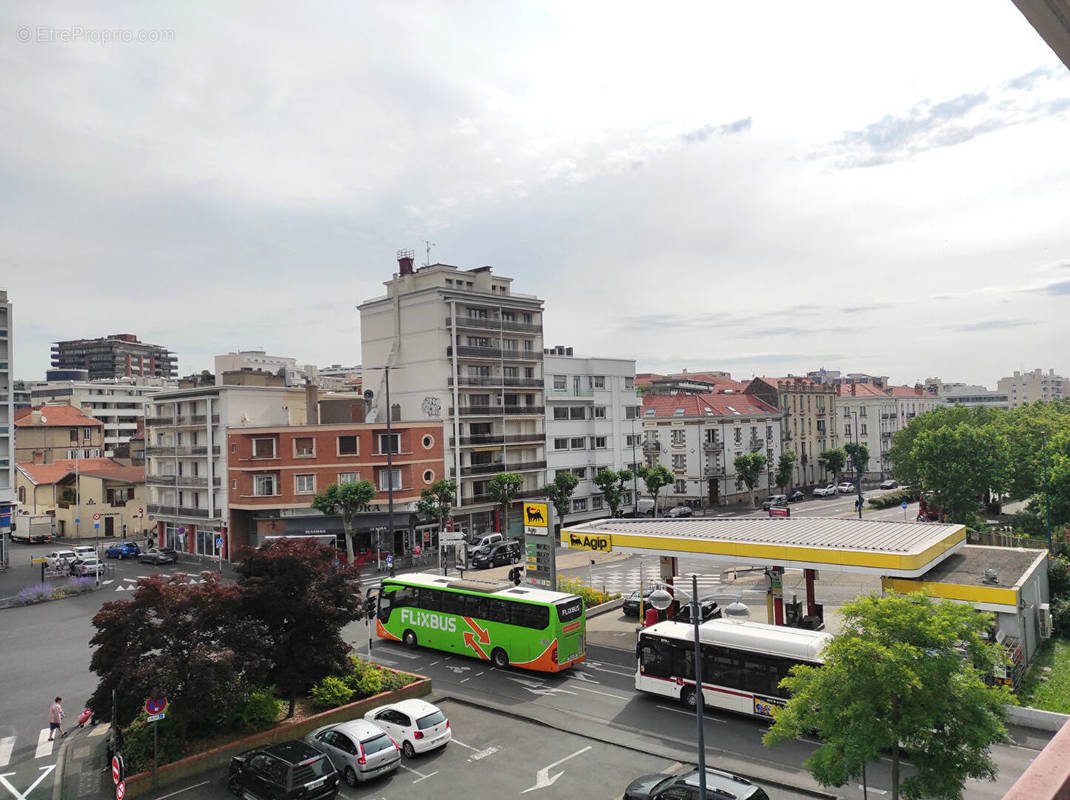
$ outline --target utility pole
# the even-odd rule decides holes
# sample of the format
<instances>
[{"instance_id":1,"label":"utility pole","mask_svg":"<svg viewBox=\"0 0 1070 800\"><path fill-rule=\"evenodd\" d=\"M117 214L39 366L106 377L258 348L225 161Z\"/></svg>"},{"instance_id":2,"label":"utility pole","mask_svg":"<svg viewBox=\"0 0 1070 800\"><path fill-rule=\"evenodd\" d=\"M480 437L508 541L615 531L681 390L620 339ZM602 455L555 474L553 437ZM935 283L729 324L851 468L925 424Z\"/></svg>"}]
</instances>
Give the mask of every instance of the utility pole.
<instances>
[{"instance_id":1,"label":"utility pole","mask_svg":"<svg viewBox=\"0 0 1070 800\"><path fill-rule=\"evenodd\" d=\"M388 364L385 368L385 395L387 422L387 445L388 487L388 543L393 551L394 523L394 507L392 458L394 447L394 443L391 426L392 410L390 400L390 367ZM390 569L392 574L394 570Z\"/></svg>"}]
</instances>

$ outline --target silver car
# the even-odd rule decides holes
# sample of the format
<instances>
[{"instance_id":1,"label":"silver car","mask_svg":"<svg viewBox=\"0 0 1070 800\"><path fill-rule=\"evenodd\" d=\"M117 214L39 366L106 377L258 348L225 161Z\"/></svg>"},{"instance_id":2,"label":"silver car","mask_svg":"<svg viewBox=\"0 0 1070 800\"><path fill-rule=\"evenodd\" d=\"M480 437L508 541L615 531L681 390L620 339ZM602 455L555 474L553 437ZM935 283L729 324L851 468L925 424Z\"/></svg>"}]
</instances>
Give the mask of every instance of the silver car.
<instances>
[{"instance_id":1,"label":"silver car","mask_svg":"<svg viewBox=\"0 0 1070 800\"><path fill-rule=\"evenodd\" d=\"M377 725L362 719L356 719L319 728L307 735L305 741L324 752L349 786L355 786L359 783L396 770L401 761L401 751L396 741Z\"/></svg>"}]
</instances>

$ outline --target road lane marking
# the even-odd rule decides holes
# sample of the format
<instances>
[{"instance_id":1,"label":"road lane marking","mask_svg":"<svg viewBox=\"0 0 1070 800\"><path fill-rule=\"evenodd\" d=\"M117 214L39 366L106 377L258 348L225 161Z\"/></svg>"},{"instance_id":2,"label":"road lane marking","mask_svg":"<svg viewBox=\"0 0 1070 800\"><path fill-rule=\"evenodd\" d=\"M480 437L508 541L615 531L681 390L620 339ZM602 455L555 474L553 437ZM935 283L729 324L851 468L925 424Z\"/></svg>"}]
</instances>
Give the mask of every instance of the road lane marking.
<instances>
[{"instance_id":1,"label":"road lane marking","mask_svg":"<svg viewBox=\"0 0 1070 800\"><path fill-rule=\"evenodd\" d=\"M661 705L657 705L656 708L667 710L675 713L684 714L694 719L694 712L678 708ZM717 722L722 724L727 722L727 720L707 716L704 714L703 720Z\"/></svg>"},{"instance_id":2,"label":"road lane marking","mask_svg":"<svg viewBox=\"0 0 1070 800\"><path fill-rule=\"evenodd\" d=\"M202 786L207 785L210 781L204 781L199 783L157 798L157 800L166 800L169 798L176 796L192 789L198 788Z\"/></svg>"},{"instance_id":3,"label":"road lane marking","mask_svg":"<svg viewBox=\"0 0 1070 800\"><path fill-rule=\"evenodd\" d=\"M631 698L627 696L623 696L611 693L595 690L580 686L574 686L573 688L590 693L592 693L609 697L620 700L630 700Z\"/></svg>"},{"instance_id":4,"label":"road lane marking","mask_svg":"<svg viewBox=\"0 0 1070 800\"><path fill-rule=\"evenodd\" d=\"M404 770L405 770L421 777L413 781L414 784L420 782L436 775L439 771L436 771L426 775L416 770L399 763L399 767Z\"/></svg>"},{"instance_id":5,"label":"road lane marking","mask_svg":"<svg viewBox=\"0 0 1070 800\"><path fill-rule=\"evenodd\" d=\"M5 767L9 762L17 736L10 736L0 739L0 768Z\"/></svg>"},{"instance_id":6,"label":"road lane marking","mask_svg":"<svg viewBox=\"0 0 1070 800\"><path fill-rule=\"evenodd\" d=\"M39 734L38 742L35 755L35 759L49 756L52 751L54 742L49 738L50 729L42 729Z\"/></svg>"},{"instance_id":7,"label":"road lane marking","mask_svg":"<svg viewBox=\"0 0 1070 800\"><path fill-rule=\"evenodd\" d=\"M554 784L559 777L563 774L563 770L550 777L549 771L555 767L592 749L592 746L588 745L582 749L551 764L539 770L536 777L536 784L520 792L522 794L549 786Z\"/></svg>"},{"instance_id":8,"label":"road lane marking","mask_svg":"<svg viewBox=\"0 0 1070 800\"><path fill-rule=\"evenodd\" d=\"M53 764L45 767L41 767L42 773L25 791L25 793L21 793L17 790L7 781L7 777L17 774L13 772L10 773L0 774L0 784L9 790L17 800L28 800L28 797L39 784L54 770L56 765Z\"/></svg>"}]
</instances>

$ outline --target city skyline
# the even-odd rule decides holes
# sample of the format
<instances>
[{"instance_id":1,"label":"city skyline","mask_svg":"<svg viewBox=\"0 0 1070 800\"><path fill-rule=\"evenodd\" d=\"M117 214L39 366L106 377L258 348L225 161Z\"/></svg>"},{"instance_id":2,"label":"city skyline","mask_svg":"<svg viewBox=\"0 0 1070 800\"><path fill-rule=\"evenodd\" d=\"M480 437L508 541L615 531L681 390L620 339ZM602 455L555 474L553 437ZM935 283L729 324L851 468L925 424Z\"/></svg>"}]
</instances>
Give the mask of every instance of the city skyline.
<instances>
[{"instance_id":1,"label":"city skyline","mask_svg":"<svg viewBox=\"0 0 1070 800\"><path fill-rule=\"evenodd\" d=\"M1040 367L1065 375L1070 244L1063 193L1070 171L1065 142L1070 114L1070 74L1010 2L903 3L891 12L842 3L817 8L683 5L651 13L643 6L514 4L444 11L431 5L322 10L314 19L282 4L256 18L172 6L120 10L5 7L0 102L19 123L0 157L0 233L5 245L0 274L20 318L15 377L43 379L52 341L127 332L176 352L180 375L211 368L215 353L256 348L320 365L359 362L358 303L383 294L398 248L466 269L489 264L518 291L546 299L545 343L571 345L582 355L636 358L638 372L722 369L741 380L824 368L882 374L907 385L931 376L994 387L999 377ZM171 30L169 42L40 41L37 32L77 24L84 29Z\"/></svg>"}]
</instances>

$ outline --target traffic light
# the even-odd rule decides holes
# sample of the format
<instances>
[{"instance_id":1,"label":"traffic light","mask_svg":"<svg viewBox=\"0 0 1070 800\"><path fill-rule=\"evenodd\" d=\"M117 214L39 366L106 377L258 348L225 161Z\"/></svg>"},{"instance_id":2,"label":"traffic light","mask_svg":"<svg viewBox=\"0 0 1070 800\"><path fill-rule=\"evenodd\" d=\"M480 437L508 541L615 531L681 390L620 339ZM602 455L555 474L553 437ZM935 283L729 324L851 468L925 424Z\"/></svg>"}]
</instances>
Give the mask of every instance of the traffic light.
<instances>
[{"instance_id":1,"label":"traffic light","mask_svg":"<svg viewBox=\"0 0 1070 800\"><path fill-rule=\"evenodd\" d=\"M377 598L374 596L368 596L364 602L364 612L367 618L370 619L375 616L377 608Z\"/></svg>"},{"instance_id":2,"label":"traffic light","mask_svg":"<svg viewBox=\"0 0 1070 800\"><path fill-rule=\"evenodd\" d=\"M523 567L520 566L516 566L511 568L508 574L508 579L515 585L520 585L522 579Z\"/></svg>"}]
</instances>

